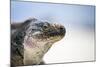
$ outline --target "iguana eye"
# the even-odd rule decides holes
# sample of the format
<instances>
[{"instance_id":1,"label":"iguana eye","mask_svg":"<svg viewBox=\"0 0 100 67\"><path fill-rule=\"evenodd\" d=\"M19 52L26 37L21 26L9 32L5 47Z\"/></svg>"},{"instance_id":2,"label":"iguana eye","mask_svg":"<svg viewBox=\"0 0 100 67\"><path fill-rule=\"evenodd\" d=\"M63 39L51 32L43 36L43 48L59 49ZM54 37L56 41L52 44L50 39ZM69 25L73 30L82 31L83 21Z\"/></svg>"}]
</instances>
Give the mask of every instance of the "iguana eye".
<instances>
[{"instance_id":1,"label":"iguana eye","mask_svg":"<svg viewBox=\"0 0 100 67\"><path fill-rule=\"evenodd\" d=\"M45 28L49 27L45 25L46 26L42 26Z\"/></svg>"},{"instance_id":2,"label":"iguana eye","mask_svg":"<svg viewBox=\"0 0 100 67\"><path fill-rule=\"evenodd\" d=\"M49 25L46 21L43 27L45 28L48 28Z\"/></svg>"},{"instance_id":3,"label":"iguana eye","mask_svg":"<svg viewBox=\"0 0 100 67\"><path fill-rule=\"evenodd\" d=\"M31 30L34 31L34 29Z\"/></svg>"}]
</instances>

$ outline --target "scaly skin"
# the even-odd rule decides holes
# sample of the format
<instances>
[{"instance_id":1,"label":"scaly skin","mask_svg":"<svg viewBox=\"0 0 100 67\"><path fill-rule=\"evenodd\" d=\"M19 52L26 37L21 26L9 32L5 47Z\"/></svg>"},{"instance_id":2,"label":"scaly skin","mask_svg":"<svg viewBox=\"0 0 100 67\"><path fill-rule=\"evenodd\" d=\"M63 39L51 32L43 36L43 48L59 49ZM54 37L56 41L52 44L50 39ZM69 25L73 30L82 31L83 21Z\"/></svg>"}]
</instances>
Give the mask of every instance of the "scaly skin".
<instances>
[{"instance_id":1,"label":"scaly skin","mask_svg":"<svg viewBox=\"0 0 100 67\"><path fill-rule=\"evenodd\" d=\"M60 40L64 37L65 33L65 29L64 26L63 26L59 24L53 24L51 23L38 21L37 19L33 18L31 19L29 19L23 22L24 23L20 23L12 24L11 27L11 65L13 66L28 65L37 65L42 64L44 63L42 59L43 59L43 57L45 54L51 47L54 43Z\"/></svg>"}]
</instances>

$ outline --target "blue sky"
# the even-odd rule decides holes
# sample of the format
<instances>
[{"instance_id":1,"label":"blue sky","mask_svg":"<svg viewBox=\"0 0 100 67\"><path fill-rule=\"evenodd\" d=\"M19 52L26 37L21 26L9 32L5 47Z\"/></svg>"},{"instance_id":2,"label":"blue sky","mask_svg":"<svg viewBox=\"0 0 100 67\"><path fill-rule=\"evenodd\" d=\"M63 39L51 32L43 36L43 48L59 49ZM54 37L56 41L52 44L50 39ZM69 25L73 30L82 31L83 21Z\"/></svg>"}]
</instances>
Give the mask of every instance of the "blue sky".
<instances>
[{"instance_id":1,"label":"blue sky","mask_svg":"<svg viewBox=\"0 0 100 67\"><path fill-rule=\"evenodd\" d=\"M94 28L95 18L95 6L77 5L58 4L44 3L29 2L13 1L11 3L11 21L16 21L14 22L23 21L26 19L30 17L34 17L38 19L43 21L54 22L61 23L65 25L71 24L70 25L78 26L80 25L84 27L89 27L87 28L91 27Z\"/></svg>"}]
</instances>

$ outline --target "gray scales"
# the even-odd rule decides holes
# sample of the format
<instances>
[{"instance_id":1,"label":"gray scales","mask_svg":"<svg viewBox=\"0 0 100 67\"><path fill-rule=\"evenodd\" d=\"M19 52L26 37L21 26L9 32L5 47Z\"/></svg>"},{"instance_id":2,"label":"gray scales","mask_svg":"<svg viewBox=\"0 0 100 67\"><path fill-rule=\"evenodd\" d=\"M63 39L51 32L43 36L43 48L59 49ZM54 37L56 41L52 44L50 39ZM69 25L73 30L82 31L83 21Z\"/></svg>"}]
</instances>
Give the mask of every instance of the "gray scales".
<instances>
[{"instance_id":1,"label":"gray scales","mask_svg":"<svg viewBox=\"0 0 100 67\"><path fill-rule=\"evenodd\" d=\"M15 66L31 65L37 65L44 64L43 59L43 57L45 54L51 47L54 43L60 40L64 37L65 33L65 29L64 26L60 25L61 24L56 24L45 22L40 21L34 18L29 18L31 19L28 19L25 21L21 23L12 23L11 26L11 65L12 67Z\"/></svg>"}]
</instances>

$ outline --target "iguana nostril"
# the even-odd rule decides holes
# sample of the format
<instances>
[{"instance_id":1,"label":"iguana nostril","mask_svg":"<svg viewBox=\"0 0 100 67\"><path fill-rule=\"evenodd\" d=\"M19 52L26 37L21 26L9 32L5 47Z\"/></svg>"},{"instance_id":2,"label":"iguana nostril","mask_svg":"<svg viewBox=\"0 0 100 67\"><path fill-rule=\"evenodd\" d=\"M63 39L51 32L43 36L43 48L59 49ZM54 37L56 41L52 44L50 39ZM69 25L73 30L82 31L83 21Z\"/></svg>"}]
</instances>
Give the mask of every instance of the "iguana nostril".
<instances>
[{"instance_id":1,"label":"iguana nostril","mask_svg":"<svg viewBox=\"0 0 100 67\"><path fill-rule=\"evenodd\" d=\"M60 30L60 34L63 35L65 34L65 29L62 25L59 29Z\"/></svg>"}]
</instances>

